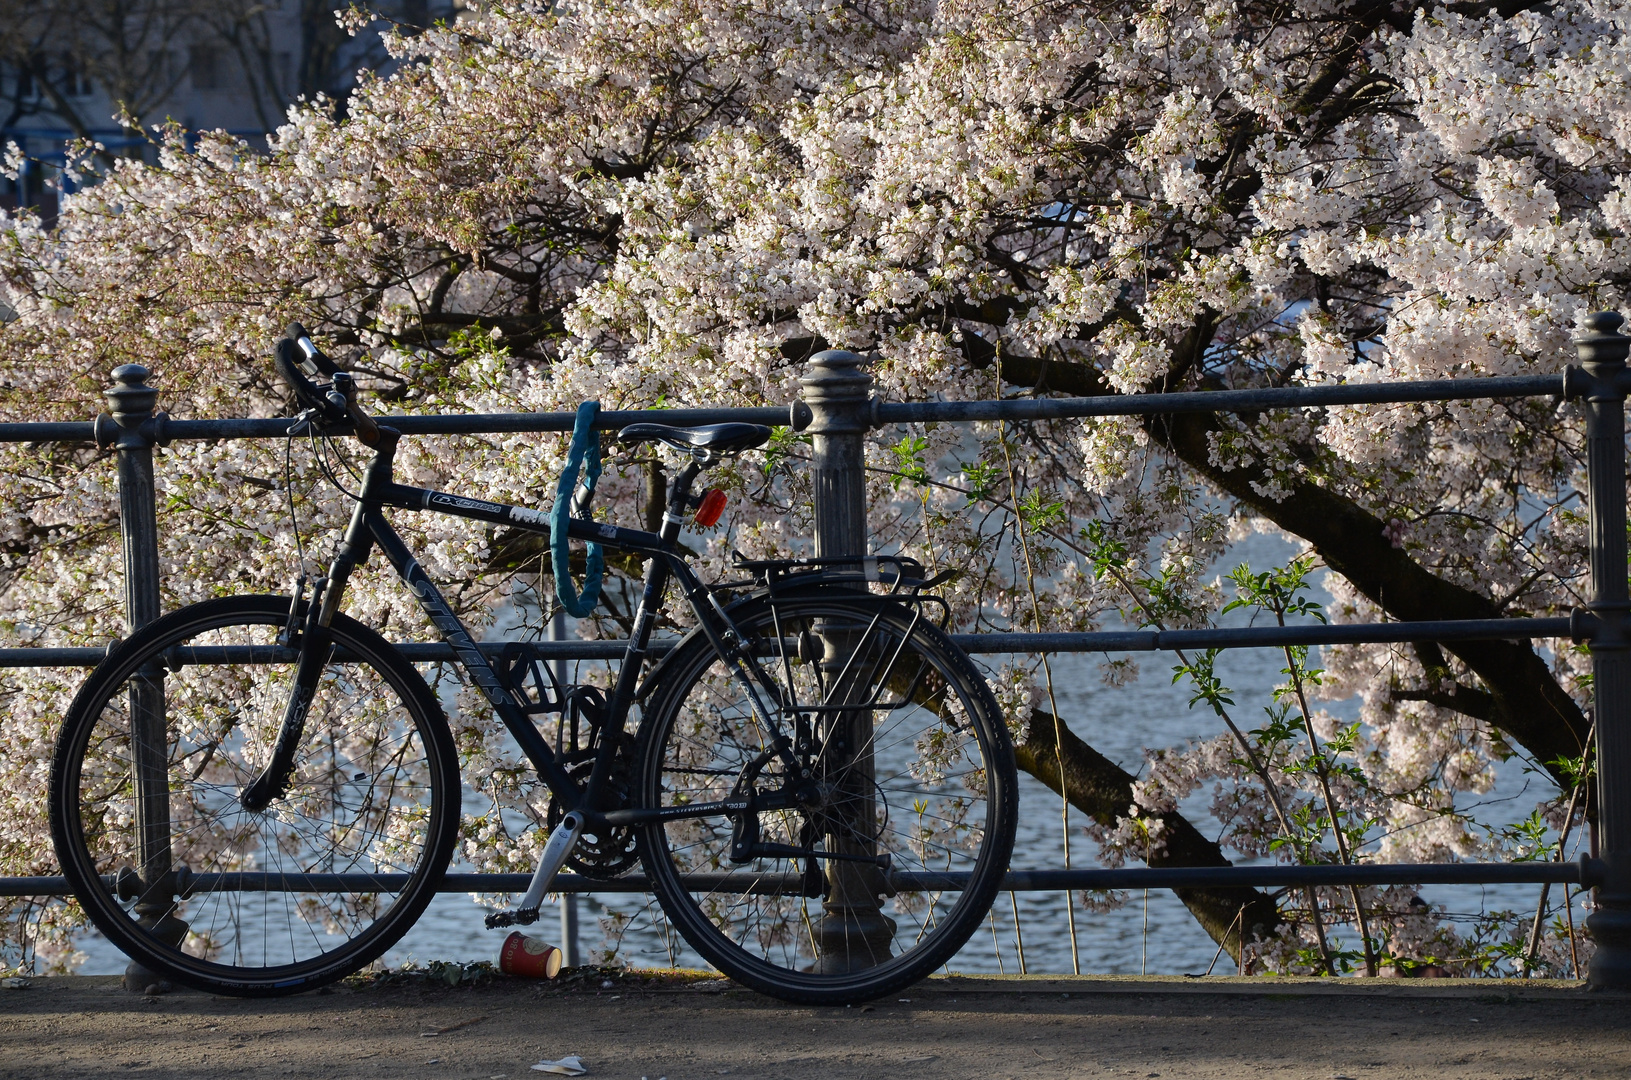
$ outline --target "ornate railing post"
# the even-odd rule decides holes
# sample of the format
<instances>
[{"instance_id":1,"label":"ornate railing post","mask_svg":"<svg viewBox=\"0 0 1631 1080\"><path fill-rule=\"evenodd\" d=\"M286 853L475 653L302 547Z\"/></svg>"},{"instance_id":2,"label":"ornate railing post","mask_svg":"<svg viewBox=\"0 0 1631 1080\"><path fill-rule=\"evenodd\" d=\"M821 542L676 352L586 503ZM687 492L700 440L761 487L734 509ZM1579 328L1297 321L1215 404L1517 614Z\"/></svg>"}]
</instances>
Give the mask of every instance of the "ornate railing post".
<instances>
[{"instance_id":1,"label":"ornate railing post","mask_svg":"<svg viewBox=\"0 0 1631 1080\"><path fill-rule=\"evenodd\" d=\"M1631 376L1626 367L1631 338L1617 332L1625 320L1615 312L1600 312L1587 318L1588 333L1575 341L1586 377L1582 389L1587 423L1591 585L1593 694L1596 734L1599 855L1604 860L1604 876L1596 892L1597 910L1586 920L1597 948L1589 967L1589 982L1595 987L1631 988L1631 624L1631 598L1628 594L1625 422L1625 402ZM1566 383L1573 397L1577 368Z\"/></svg>"},{"instance_id":2,"label":"ornate railing post","mask_svg":"<svg viewBox=\"0 0 1631 1080\"><path fill-rule=\"evenodd\" d=\"M154 429L164 418L153 411L158 391L147 385L148 369L131 363L113 369L114 386L104 392L112 415L96 418L97 443L116 448L124 569L127 635L159 617L160 586L153 457ZM188 927L172 915L173 900L163 668L157 667L133 679L130 692L132 750L140 858L137 877L142 891L134 908L140 922L162 940L179 945ZM163 979L133 961L123 977L126 988L139 993Z\"/></svg>"},{"instance_id":3,"label":"ornate railing post","mask_svg":"<svg viewBox=\"0 0 1631 1080\"><path fill-rule=\"evenodd\" d=\"M807 429L813 436L813 496L815 552L818 557L865 555L868 545L864 459L872 380L861 368L863 358L847 351L831 350L816 354L801 382L812 419ZM814 935L822 972L841 973L877 965L890 955L896 923L881 912L880 897L884 886L878 869L863 863L833 859L827 863L828 897ZM850 811L867 822L873 815L871 715L863 710L835 712L819 721L836 729L826 743L848 756L832 762L844 774ZM854 645L850 634L823 632L823 665L834 680L844 668ZM863 844L855 839L872 831L864 827L848 830L849 836L828 835L829 849L864 855L876 854L875 843ZM829 682L829 695L840 705L844 689Z\"/></svg>"}]
</instances>

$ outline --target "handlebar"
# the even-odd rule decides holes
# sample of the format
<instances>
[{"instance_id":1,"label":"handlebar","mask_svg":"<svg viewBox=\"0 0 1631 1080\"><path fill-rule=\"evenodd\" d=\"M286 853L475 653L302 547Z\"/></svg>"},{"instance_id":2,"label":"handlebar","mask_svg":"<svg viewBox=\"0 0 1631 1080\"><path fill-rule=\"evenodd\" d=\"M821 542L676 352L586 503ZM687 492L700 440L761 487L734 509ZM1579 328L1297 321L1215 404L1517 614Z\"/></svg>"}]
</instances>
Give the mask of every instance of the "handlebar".
<instances>
[{"instance_id":1,"label":"handlebar","mask_svg":"<svg viewBox=\"0 0 1631 1080\"><path fill-rule=\"evenodd\" d=\"M380 438L379 425L357 404L355 381L349 373L342 370L317 347L301 324L292 322L274 349L274 366L303 408L313 413L327 424L338 425L349 423L360 441L369 446L377 445ZM327 384L316 382L309 376L328 377Z\"/></svg>"}]
</instances>

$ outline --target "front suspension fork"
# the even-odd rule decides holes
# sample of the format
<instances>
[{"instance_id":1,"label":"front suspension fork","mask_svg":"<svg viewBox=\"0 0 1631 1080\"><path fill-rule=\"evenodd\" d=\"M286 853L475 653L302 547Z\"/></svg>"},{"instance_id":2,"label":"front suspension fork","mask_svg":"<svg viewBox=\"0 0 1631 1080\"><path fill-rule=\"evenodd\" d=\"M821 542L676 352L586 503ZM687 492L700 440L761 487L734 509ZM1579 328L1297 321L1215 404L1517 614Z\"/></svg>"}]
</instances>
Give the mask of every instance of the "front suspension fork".
<instances>
[{"instance_id":1,"label":"front suspension fork","mask_svg":"<svg viewBox=\"0 0 1631 1080\"><path fill-rule=\"evenodd\" d=\"M305 723L323 672L332 657L333 646L330 634L321 621L323 582L319 581L310 602L306 604L305 617L299 640L299 650L294 679L271 757L267 765L240 793L240 803L249 811L261 811L286 793L293 775L295 757L303 737Z\"/></svg>"},{"instance_id":2,"label":"front suspension fork","mask_svg":"<svg viewBox=\"0 0 1631 1080\"><path fill-rule=\"evenodd\" d=\"M300 622L296 671L269 763L240 793L240 804L247 810L261 812L286 793L293 777L295 758L303 738L306 721L324 670L333 657L333 643L329 629L351 573L366 556L373 537L367 525L363 503L359 503L328 575L314 583L310 600L299 594L291 602L291 619L280 635L282 645L296 645L287 639L296 621ZM305 611L302 620L298 612L303 602Z\"/></svg>"}]
</instances>

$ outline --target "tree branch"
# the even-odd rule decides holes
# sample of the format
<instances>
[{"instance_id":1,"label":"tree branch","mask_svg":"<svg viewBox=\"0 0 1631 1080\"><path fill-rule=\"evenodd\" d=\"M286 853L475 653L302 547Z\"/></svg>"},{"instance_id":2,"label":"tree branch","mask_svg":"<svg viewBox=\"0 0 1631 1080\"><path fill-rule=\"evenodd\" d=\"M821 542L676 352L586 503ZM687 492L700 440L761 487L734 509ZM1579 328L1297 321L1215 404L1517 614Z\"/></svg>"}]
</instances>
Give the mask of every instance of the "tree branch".
<instances>
[{"instance_id":1,"label":"tree branch","mask_svg":"<svg viewBox=\"0 0 1631 1080\"><path fill-rule=\"evenodd\" d=\"M1272 477L1256 466L1226 469L1212 463L1209 436L1223 430L1215 417L1204 413L1150 417L1146 426L1149 433L1217 487L1283 529L1308 541L1327 566L1342 575L1366 598L1397 620L1500 619L1504 614L1494 600L1439 577L1416 562L1384 534L1385 523L1356 502L1305 479ZM1485 713L1467 712L1496 726L1543 763L1582 755L1588 725L1581 710L1530 644L1513 640L1445 642L1442 647L1460 659L1487 686L1488 700L1470 696L1462 700ZM1258 490L1272 479L1290 492L1282 499L1269 498ZM1560 786L1569 779L1548 765Z\"/></svg>"},{"instance_id":2,"label":"tree branch","mask_svg":"<svg viewBox=\"0 0 1631 1080\"><path fill-rule=\"evenodd\" d=\"M1255 465L1225 470L1212 463L1209 436L1223 430L1214 416L1207 414L1149 416L1145 426L1152 436L1219 488L1284 530L1307 541L1328 567L1343 575L1364 596L1397 620L1499 619L1505 615L1496 601L1436 576L1394 545L1383 532L1386 523L1351 499L1306 480L1277 478L1279 485L1290 484L1291 493L1282 500L1269 499L1257 490L1272 478ZM1468 666L1488 690L1461 686L1453 693L1425 699L1493 725L1543 763L1580 757L1586 742L1587 723L1584 714L1529 643L1514 640L1448 642L1442 646ZM1048 388L1086 398L1114 392L1088 364L1048 363L1046 377ZM1211 337L1210 320L1204 319L1174 349L1174 371L1189 370ZM1027 369L1022 358L1003 357L1004 380L1020 385L1034 385L1035 369ZM1554 780L1565 786L1571 781L1549 764Z\"/></svg>"}]
</instances>

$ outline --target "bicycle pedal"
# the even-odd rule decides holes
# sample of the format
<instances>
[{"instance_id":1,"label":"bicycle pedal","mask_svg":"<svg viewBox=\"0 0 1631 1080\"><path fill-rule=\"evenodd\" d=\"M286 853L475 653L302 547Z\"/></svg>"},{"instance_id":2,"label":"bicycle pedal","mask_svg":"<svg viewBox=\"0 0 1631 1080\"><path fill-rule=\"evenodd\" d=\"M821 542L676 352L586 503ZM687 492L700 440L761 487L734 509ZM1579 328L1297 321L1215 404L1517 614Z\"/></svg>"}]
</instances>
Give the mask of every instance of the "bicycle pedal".
<instances>
[{"instance_id":1,"label":"bicycle pedal","mask_svg":"<svg viewBox=\"0 0 1631 1080\"><path fill-rule=\"evenodd\" d=\"M539 917L539 909L520 909L494 912L487 915L484 920L487 929L495 929L518 925L529 925L537 921Z\"/></svg>"}]
</instances>

